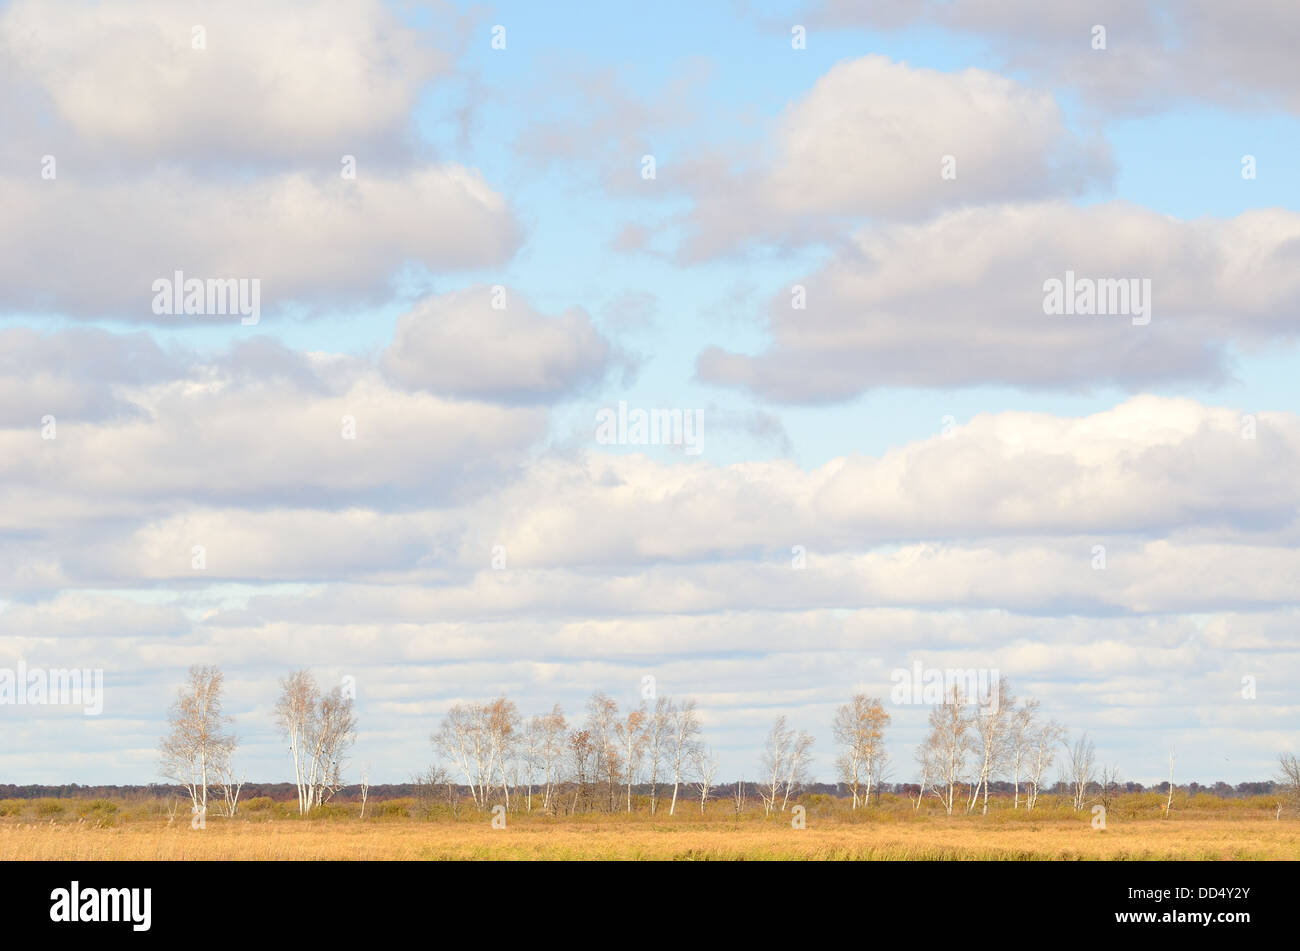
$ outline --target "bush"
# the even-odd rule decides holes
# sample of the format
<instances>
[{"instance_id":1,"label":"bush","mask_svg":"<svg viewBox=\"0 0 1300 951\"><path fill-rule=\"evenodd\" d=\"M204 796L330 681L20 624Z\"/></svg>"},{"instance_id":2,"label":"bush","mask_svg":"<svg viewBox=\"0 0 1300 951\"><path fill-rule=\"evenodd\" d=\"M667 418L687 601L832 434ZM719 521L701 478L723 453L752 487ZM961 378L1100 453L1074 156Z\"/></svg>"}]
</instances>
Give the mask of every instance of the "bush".
<instances>
[{"instance_id":1,"label":"bush","mask_svg":"<svg viewBox=\"0 0 1300 951\"><path fill-rule=\"evenodd\" d=\"M59 816L63 814L65 809L64 804L58 800L48 799L44 799L36 801L36 815L39 817L48 817Z\"/></svg>"},{"instance_id":2,"label":"bush","mask_svg":"<svg viewBox=\"0 0 1300 951\"><path fill-rule=\"evenodd\" d=\"M112 801L101 799L83 801L76 808L77 815L83 818L104 818L116 816L119 810L118 805Z\"/></svg>"},{"instance_id":3,"label":"bush","mask_svg":"<svg viewBox=\"0 0 1300 951\"><path fill-rule=\"evenodd\" d=\"M334 820L347 818L353 815L352 811L346 805L326 803L312 809L309 814L309 818L315 819Z\"/></svg>"},{"instance_id":4,"label":"bush","mask_svg":"<svg viewBox=\"0 0 1300 951\"><path fill-rule=\"evenodd\" d=\"M413 799L399 799L387 800L376 804L378 807L375 812L376 817L381 819L406 818L410 816Z\"/></svg>"},{"instance_id":5,"label":"bush","mask_svg":"<svg viewBox=\"0 0 1300 951\"><path fill-rule=\"evenodd\" d=\"M247 800L239 806L242 811L255 812L261 812L270 810L275 803L269 796L258 796Z\"/></svg>"}]
</instances>

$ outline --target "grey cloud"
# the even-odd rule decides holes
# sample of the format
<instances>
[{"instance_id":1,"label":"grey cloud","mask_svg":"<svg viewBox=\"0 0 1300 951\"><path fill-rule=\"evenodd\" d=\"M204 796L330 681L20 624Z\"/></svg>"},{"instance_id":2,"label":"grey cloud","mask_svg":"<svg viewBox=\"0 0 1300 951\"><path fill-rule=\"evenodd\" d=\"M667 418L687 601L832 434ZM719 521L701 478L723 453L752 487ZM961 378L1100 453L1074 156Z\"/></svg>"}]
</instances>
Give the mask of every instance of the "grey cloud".
<instances>
[{"instance_id":1,"label":"grey cloud","mask_svg":"<svg viewBox=\"0 0 1300 951\"><path fill-rule=\"evenodd\" d=\"M385 352L381 361L391 379L403 386L451 396L521 404L554 402L598 383L615 366L625 361L600 334L585 311L575 308L552 317L540 314L520 295L503 286L499 292L482 284L456 292L423 299L399 320L391 346Z\"/></svg>"},{"instance_id":2,"label":"grey cloud","mask_svg":"<svg viewBox=\"0 0 1300 951\"><path fill-rule=\"evenodd\" d=\"M1217 0L1005 0L893 0L887 3L862 3L851 0L824 0L810 8L810 23L830 28L851 26L890 29L923 23L982 38L991 46L1005 68L1028 71L1040 79L1082 91L1089 100L1107 110L1123 114L1163 110L1179 102L1199 100L1242 107L1277 108L1300 114L1300 80L1294 67L1295 38L1300 27L1300 8L1273 0L1241 0L1227 5ZM1106 50L1095 50L1091 44L1094 26L1106 28Z\"/></svg>"},{"instance_id":3,"label":"grey cloud","mask_svg":"<svg viewBox=\"0 0 1300 951\"><path fill-rule=\"evenodd\" d=\"M792 293L780 293L768 306L771 348L752 356L709 347L698 356L697 373L704 381L746 388L769 400L796 403L838 402L882 386L950 387L1006 384L1030 389L1082 391L1101 384L1136 389L1183 381L1221 382L1231 376L1231 345L1294 339L1300 330L1300 272L1295 265L1300 239L1300 215L1279 209L1253 210L1231 219L1180 220L1120 202L1088 207L1054 203L986 207L951 213L921 225L866 228L822 269L796 281L806 290L806 307L796 309ZM1046 281L1066 281L1067 271L1087 280L1112 279L1150 281L1149 323L1138 327L1141 315L1073 316L1045 314Z\"/></svg>"}]
</instances>

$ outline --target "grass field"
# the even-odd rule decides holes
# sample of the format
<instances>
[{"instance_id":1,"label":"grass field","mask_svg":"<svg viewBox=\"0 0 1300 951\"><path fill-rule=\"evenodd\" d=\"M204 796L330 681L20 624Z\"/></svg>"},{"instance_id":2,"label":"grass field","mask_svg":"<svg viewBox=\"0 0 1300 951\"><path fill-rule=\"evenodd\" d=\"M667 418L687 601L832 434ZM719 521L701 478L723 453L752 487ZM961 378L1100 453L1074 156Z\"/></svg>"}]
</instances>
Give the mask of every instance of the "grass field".
<instances>
[{"instance_id":1,"label":"grass field","mask_svg":"<svg viewBox=\"0 0 1300 951\"><path fill-rule=\"evenodd\" d=\"M852 815L835 803L810 805L805 829L792 829L789 816L764 818L760 809L737 817L719 802L706 817L688 810L672 818L645 813L554 817L525 813L508 815L505 829L493 829L489 817L465 808L458 817L411 818L407 802L372 804L372 814L362 821L351 807L331 807L327 818L305 820L291 815L284 803L252 810L237 819L209 818L204 829L193 830L183 813L170 822L156 805L134 806L95 801L25 801L0 801L0 860L392 859L397 860L590 859L647 860L864 860L987 859L1001 860L1300 859L1300 821L1275 818L1260 806L1215 800L1164 819L1146 816L1147 803L1117 803L1104 831L1092 829L1089 815L1049 806L1030 816L1001 806L986 816L944 816L931 810L914 813L900 802Z\"/></svg>"}]
</instances>

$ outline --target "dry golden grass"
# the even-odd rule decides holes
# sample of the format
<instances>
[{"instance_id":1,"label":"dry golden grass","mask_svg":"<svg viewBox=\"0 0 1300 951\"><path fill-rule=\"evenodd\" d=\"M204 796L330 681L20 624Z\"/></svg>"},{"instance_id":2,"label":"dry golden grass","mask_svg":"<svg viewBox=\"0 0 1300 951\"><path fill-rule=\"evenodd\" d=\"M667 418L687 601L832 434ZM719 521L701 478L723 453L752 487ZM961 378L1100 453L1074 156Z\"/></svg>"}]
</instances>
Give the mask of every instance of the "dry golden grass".
<instances>
[{"instance_id":1,"label":"dry golden grass","mask_svg":"<svg viewBox=\"0 0 1300 951\"><path fill-rule=\"evenodd\" d=\"M1259 818L1188 817L1111 821L1106 831L1093 831L1086 818L1054 816L1031 820L999 821L993 817L886 816L877 821L819 821L810 813L806 830L794 830L787 821L744 818L569 817L510 816L506 830L494 830L486 817L463 817L457 821L386 820L210 819L205 830L190 830L187 821L143 818L117 824L0 818L0 860L197 860L236 859L262 860L597 859L645 860L898 859L1099 859L1300 859L1300 823Z\"/></svg>"}]
</instances>

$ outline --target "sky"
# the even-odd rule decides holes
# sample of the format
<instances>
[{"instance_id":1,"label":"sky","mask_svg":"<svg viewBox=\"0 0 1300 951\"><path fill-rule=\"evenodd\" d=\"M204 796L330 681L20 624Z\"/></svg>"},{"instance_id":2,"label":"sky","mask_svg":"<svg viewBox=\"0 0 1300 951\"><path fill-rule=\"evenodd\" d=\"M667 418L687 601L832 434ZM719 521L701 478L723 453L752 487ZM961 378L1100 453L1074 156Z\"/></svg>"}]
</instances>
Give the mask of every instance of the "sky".
<instances>
[{"instance_id":1,"label":"sky","mask_svg":"<svg viewBox=\"0 0 1300 951\"><path fill-rule=\"evenodd\" d=\"M434 758L429 738L450 705L507 694L526 716L560 705L573 722L597 689L629 709L645 692L695 698L725 779L757 776L762 738L777 715L815 736L815 778L834 781L834 709L860 691L886 702L892 782L911 782L929 707L890 697L901 670L996 671L1131 781L1161 782L1172 747L1181 781L1259 781L1300 744L1300 547L1296 341L1300 326L1300 84L1293 63L1300 11L1269 0L1058 0L611 4L9 0L0 14L0 668L102 670L104 708L0 702L0 783L158 782L157 746L170 704L192 664L219 665L249 781L287 781L292 764L272 720L279 679L299 667L354 690L360 727L350 769L378 783L407 781ZM1051 281L1121 281L1133 295L1117 313L1048 313ZM177 272L186 280L239 282L246 308L172 307ZM652 442L617 420L655 409L684 421Z\"/></svg>"}]
</instances>

